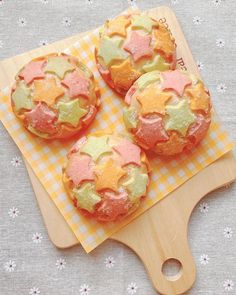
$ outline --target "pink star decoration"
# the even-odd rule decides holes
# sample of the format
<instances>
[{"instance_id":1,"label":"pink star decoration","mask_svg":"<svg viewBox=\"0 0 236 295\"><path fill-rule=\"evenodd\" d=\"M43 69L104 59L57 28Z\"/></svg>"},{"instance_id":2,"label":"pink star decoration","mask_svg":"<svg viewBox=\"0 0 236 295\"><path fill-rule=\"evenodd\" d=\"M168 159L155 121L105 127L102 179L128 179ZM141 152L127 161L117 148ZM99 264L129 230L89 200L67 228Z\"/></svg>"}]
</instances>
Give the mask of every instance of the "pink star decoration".
<instances>
[{"instance_id":1,"label":"pink star decoration","mask_svg":"<svg viewBox=\"0 0 236 295\"><path fill-rule=\"evenodd\" d=\"M132 31L129 41L127 41L124 45L124 49L132 54L133 58L135 62L144 57L148 57L152 56L153 52L152 48L150 46L151 40L151 36L143 35L140 34L135 31Z\"/></svg>"},{"instance_id":2,"label":"pink star decoration","mask_svg":"<svg viewBox=\"0 0 236 295\"><path fill-rule=\"evenodd\" d=\"M82 76L76 71L71 72L73 73L68 73L65 78L65 79L60 82L65 86L69 88L69 95L72 99L73 98L80 96L84 96L87 98L89 95L89 81Z\"/></svg>"},{"instance_id":3,"label":"pink star decoration","mask_svg":"<svg viewBox=\"0 0 236 295\"><path fill-rule=\"evenodd\" d=\"M140 155L141 151L139 147L128 140L127 139L123 139L121 143L113 148L115 151L119 153L122 159L121 164L123 166L124 166L130 163L137 164L139 167L141 163Z\"/></svg>"},{"instance_id":4,"label":"pink star decoration","mask_svg":"<svg viewBox=\"0 0 236 295\"><path fill-rule=\"evenodd\" d=\"M169 137L168 136L163 127L163 119L160 117L149 119L141 117L139 127L135 135L135 136L137 140L143 147L148 149L153 147L157 142L163 141L167 141Z\"/></svg>"},{"instance_id":5,"label":"pink star decoration","mask_svg":"<svg viewBox=\"0 0 236 295\"><path fill-rule=\"evenodd\" d=\"M81 155L72 154L72 155L69 159L66 171L67 176L71 179L76 186L80 184L82 180L93 180L94 178L92 167L92 161L91 157L86 155L80 156Z\"/></svg>"},{"instance_id":6,"label":"pink star decoration","mask_svg":"<svg viewBox=\"0 0 236 295\"><path fill-rule=\"evenodd\" d=\"M115 220L118 216L121 216L127 214L130 205L127 193L125 192L119 194L115 194L111 192L106 192L105 191L103 200L97 211L98 213L99 219L102 221L111 221Z\"/></svg>"},{"instance_id":7,"label":"pink star decoration","mask_svg":"<svg viewBox=\"0 0 236 295\"><path fill-rule=\"evenodd\" d=\"M186 86L193 84L191 83L193 82L189 79L179 71L177 70L173 70L175 71L170 71L162 73L162 76L164 80L162 87L164 90L167 89L171 89L175 91L179 96L182 96L184 92Z\"/></svg>"},{"instance_id":8,"label":"pink star decoration","mask_svg":"<svg viewBox=\"0 0 236 295\"><path fill-rule=\"evenodd\" d=\"M25 113L26 119L29 124L38 131L43 132L50 134L56 132L56 128L55 124L54 124L57 117L55 113L46 105L41 103L37 104L36 108L30 111Z\"/></svg>"},{"instance_id":9,"label":"pink star decoration","mask_svg":"<svg viewBox=\"0 0 236 295\"><path fill-rule=\"evenodd\" d=\"M45 76L45 74L43 70L43 67L45 63L45 61L33 61L31 62L25 66L25 67L21 72L19 75L20 78L23 78L26 83L27 84L31 83L34 79L40 78L44 78Z\"/></svg>"}]
</instances>

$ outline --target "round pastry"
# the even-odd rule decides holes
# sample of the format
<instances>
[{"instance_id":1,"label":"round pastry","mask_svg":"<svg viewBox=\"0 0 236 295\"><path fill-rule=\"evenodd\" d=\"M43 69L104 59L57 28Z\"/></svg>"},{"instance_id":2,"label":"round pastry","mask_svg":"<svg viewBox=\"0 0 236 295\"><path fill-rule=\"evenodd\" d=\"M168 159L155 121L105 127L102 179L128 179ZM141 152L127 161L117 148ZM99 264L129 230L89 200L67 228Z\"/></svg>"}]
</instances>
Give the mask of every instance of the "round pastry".
<instances>
[{"instance_id":1,"label":"round pastry","mask_svg":"<svg viewBox=\"0 0 236 295\"><path fill-rule=\"evenodd\" d=\"M16 76L14 85L11 92L11 102L13 111L17 117L21 120L26 128L32 133L40 137L48 139L63 138L71 136L84 129L91 123L95 116L99 105L99 99L100 95L93 75L87 67L74 57L64 54L59 54L55 53L34 59L23 67Z\"/></svg>"},{"instance_id":2,"label":"round pastry","mask_svg":"<svg viewBox=\"0 0 236 295\"><path fill-rule=\"evenodd\" d=\"M160 155L174 155L191 149L199 143L205 136L209 128L211 120L211 101L209 92L204 85L202 81L193 75L179 70L163 72L155 71L143 75L138 79L126 94L125 101L128 106L124 111L123 116L126 127L132 134L136 142L142 147L147 150L151 150Z\"/></svg>"},{"instance_id":3,"label":"round pastry","mask_svg":"<svg viewBox=\"0 0 236 295\"><path fill-rule=\"evenodd\" d=\"M105 82L118 93L124 96L135 80L139 78L144 73L156 70L163 71L175 69L176 63L176 46L175 41L170 32L162 23L144 14L132 14L128 15L121 15L112 20L108 20L104 25L100 31L100 38L98 48L95 49L95 55L98 69Z\"/></svg>"},{"instance_id":4,"label":"round pastry","mask_svg":"<svg viewBox=\"0 0 236 295\"><path fill-rule=\"evenodd\" d=\"M149 181L149 164L143 151L136 145L132 143L132 141L118 135L102 134L92 134L87 137L83 137L75 144L67 155L68 161L66 165L63 169L63 183L68 194L73 201L74 205L84 214L95 218L99 221L106 222L119 220L127 216L133 212L139 207L141 200L146 194Z\"/></svg>"}]
</instances>

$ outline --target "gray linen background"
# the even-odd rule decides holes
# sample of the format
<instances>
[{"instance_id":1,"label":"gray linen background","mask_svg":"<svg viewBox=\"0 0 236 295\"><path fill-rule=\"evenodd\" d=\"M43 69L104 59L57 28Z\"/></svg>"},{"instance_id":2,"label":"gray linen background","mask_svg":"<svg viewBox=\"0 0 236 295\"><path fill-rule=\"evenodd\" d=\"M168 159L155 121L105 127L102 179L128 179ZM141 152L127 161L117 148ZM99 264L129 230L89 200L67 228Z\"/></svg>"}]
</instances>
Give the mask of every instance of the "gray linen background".
<instances>
[{"instance_id":1,"label":"gray linen background","mask_svg":"<svg viewBox=\"0 0 236 295\"><path fill-rule=\"evenodd\" d=\"M49 240L43 222L30 182L19 151L6 131L1 124L0 157L0 177L1 181L0 198L0 295L38 294L43 295L99 295L106 294L117 295L128 294L151 295L156 294L142 264L133 252L121 244L111 241L107 241L87 256L81 246L64 251L56 249ZM235 71L236 53L236 39L235 22L236 0L230 0L171 0L162 1L146 0L129 1L123 0L86 0L0 0L0 59L12 56L36 47L40 44L52 42L101 25L105 19L114 16L135 2L141 10L161 5L167 5L172 7L180 21L195 58L199 63L203 77L211 92L215 106L225 126L235 141L236 115L236 75ZM236 294L236 184L209 194L194 210L189 227L189 238L191 247L197 266L197 280L193 288L188 294L194 295L203 294L211 295Z\"/></svg>"}]
</instances>

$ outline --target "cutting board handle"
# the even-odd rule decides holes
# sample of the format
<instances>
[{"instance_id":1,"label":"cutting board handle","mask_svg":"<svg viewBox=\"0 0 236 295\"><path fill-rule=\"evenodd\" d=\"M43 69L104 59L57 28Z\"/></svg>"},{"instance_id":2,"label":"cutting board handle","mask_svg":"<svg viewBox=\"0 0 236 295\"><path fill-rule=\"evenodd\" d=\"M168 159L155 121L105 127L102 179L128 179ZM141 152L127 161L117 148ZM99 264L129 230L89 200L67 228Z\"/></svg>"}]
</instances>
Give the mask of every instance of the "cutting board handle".
<instances>
[{"instance_id":1,"label":"cutting board handle","mask_svg":"<svg viewBox=\"0 0 236 295\"><path fill-rule=\"evenodd\" d=\"M113 235L113 239L120 241L131 248L139 257L143 263L151 279L156 290L162 294L173 295L182 294L191 288L194 283L196 275L196 270L195 263L188 244L187 235L187 223L182 213L181 208L177 206L171 197L169 202L165 202L160 201L158 213L156 207L150 209L144 214L124 228L123 230ZM179 261L181 265L181 268L177 275L169 277L163 273L163 264L170 259L175 259Z\"/></svg>"}]
</instances>

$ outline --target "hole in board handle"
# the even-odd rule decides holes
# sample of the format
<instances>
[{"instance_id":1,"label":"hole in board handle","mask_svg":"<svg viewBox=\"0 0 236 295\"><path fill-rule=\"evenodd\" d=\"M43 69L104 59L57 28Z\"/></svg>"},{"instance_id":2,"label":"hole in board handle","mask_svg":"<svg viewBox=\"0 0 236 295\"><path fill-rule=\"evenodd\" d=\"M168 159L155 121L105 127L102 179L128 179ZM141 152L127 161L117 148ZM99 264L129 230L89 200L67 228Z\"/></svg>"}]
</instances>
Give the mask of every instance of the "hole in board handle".
<instances>
[{"instance_id":1,"label":"hole in board handle","mask_svg":"<svg viewBox=\"0 0 236 295\"><path fill-rule=\"evenodd\" d=\"M162 266L162 272L164 276L165 276L167 280L171 281L175 281L179 279L181 277L182 273L182 265L180 261L176 259L172 258L170 258L165 261Z\"/></svg>"}]
</instances>

